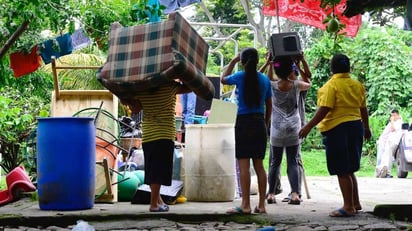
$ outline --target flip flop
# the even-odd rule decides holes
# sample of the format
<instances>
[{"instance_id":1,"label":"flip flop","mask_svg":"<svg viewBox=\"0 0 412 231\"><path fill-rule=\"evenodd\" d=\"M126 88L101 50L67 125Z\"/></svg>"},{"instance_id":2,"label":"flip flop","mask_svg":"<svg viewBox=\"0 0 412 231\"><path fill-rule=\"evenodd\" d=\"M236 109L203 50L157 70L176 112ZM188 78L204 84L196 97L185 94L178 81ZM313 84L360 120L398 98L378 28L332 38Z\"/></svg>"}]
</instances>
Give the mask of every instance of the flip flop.
<instances>
[{"instance_id":1,"label":"flip flop","mask_svg":"<svg viewBox=\"0 0 412 231\"><path fill-rule=\"evenodd\" d=\"M329 216L332 217L349 217L354 216L354 214L350 214L347 212L342 208L335 210L329 213Z\"/></svg>"},{"instance_id":2,"label":"flip flop","mask_svg":"<svg viewBox=\"0 0 412 231\"><path fill-rule=\"evenodd\" d=\"M292 200L291 198L288 202L288 204L295 205L300 205L301 202L300 199Z\"/></svg>"},{"instance_id":3,"label":"flip flop","mask_svg":"<svg viewBox=\"0 0 412 231\"><path fill-rule=\"evenodd\" d=\"M164 204L160 206L156 209L151 209L148 211L153 212L168 212L169 210L169 206L165 204Z\"/></svg>"},{"instance_id":4,"label":"flip flop","mask_svg":"<svg viewBox=\"0 0 412 231\"><path fill-rule=\"evenodd\" d=\"M282 202L289 202L290 198L288 197L286 197L282 199Z\"/></svg>"},{"instance_id":5,"label":"flip flop","mask_svg":"<svg viewBox=\"0 0 412 231\"><path fill-rule=\"evenodd\" d=\"M254 213L262 214L266 214L266 211L264 210L260 210L257 205L254 209Z\"/></svg>"},{"instance_id":6,"label":"flip flop","mask_svg":"<svg viewBox=\"0 0 412 231\"><path fill-rule=\"evenodd\" d=\"M276 200L275 196L268 196L267 199L266 198L268 204L276 204Z\"/></svg>"},{"instance_id":7,"label":"flip flop","mask_svg":"<svg viewBox=\"0 0 412 231\"><path fill-rule=\"evenodd\" d=\"M227 214L251 214L251 211L247 212L243 211L242 208L241 208L237 206L237 207L232 208L226 211Z\"/></svg>"}]
</instances>

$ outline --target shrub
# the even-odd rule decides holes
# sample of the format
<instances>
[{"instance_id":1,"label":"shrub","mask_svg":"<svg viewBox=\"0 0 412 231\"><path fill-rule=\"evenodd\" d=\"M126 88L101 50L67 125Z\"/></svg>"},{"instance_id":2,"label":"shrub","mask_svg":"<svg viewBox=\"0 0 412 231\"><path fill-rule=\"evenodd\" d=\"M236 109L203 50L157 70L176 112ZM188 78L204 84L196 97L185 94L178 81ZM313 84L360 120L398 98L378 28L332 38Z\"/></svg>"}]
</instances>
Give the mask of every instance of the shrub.
<instances>
[{"instance_id":1,"label":"shrub","mask_svg":"<svg viewBox=\"0 0 412 231\"><path fill-rule=\"evenodd\" d=\"M2 154L2 161L0 165L5 172L9 172L18 166L24 164L24 149L26 144L26 140L31 131L36 125L37 121L35 120L35 116L42 115L48 115L47 111L48 104L46 105L42 99L36 96L29 95L31 92L22 93L10 87L5 87L0 89L0 132L0 151Z\"/></svg>"}]
</instances>

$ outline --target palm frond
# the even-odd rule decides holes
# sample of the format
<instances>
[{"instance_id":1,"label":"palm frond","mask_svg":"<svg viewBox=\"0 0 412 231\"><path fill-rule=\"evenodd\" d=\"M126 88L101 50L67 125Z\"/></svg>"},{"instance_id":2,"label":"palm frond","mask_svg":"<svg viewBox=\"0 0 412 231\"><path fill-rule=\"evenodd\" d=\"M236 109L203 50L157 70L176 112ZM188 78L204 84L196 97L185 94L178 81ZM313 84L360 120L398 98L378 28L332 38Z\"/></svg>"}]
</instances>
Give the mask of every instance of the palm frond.
<instances>
[{"instance_id":1,"label":"palm frond","mask_svg":"<svg viewBox=\"0 0 412 231\"><path fill-rule=\"evenodd\" d=\"M60 88L66 90L100 90L105 88L96 80L96 69L58 69L57 72ZM90 67L88 66L97 67L102 66L107 59L104 57L92 54L74 53L69 55L63 56L56 60L56 66L77 66ZM52 72L51 64L47 64L42 67L42 70Z\"/></svg>"}]
</instances>

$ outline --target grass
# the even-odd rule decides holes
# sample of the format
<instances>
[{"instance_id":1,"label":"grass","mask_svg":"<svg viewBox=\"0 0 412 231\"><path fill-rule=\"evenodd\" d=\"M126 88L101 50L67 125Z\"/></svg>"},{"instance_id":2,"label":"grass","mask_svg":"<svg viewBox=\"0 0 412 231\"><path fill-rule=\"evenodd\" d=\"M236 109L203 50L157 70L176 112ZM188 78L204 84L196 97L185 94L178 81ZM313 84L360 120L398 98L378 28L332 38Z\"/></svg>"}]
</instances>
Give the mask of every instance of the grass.
<instances>
[{"instance_id":1,"label":"grass","mask_svg":"<svg viewBox=\"0 0 412 231\"><path fill-rule=\"evenodd\" d=\"M4 170L1 169L1 166L0 169L1 173L0 182L0 190L2 190L6 188L6 186L5 175Z\"/></svg>"},{"instance_id":2,"label":"grass","mask_svg":"<svg viewBox=\"0 0 412 231\"><path fill-rule=\"evenodd\" d=\"M305 171L306 176L329 176L327 169L326 162L326 158L325 151L321 149L321 150L302 151L302 158L303 164ZM371 156L362 156L361 161L361 166L359 171L354 174L358 177L375 177L375 172L376 158ZM284 152L282 163L282 168L281 172L282 176L286 176L286 157ZM264 160L265 169L268 170L269 162L269 154L267 153ZM396 178L396 169L395 164L392 170L392 175ZM412 173L408 174L408 178L412 178Z\"/></svg>"},{"instance_id":3,"label":"grass","mask_svg":"<svg viewBox=\"0 0 412 231\"><path fill-rule=\"evenodd\" d=\"M302 158L304 166L306 176L329 176L326 165L326 159L324 150L312 150L310 151L302 151ZM361 166L360 170L356 174L356 176L361 177L374 177L375 167L376 161L375 157L363 156L361 159ZM0 182L0 190L6 189L5 174L3 170ZM282 163L282 176L286 176L286 161L284 153ZM269 154L267 153L264 161L265 169L268 170L269 162ZM392 169L392 175L396 178L396 170L395 165ZM408 178L412 178L412 173L408 173Z\"/></svg>"}]
</instances>

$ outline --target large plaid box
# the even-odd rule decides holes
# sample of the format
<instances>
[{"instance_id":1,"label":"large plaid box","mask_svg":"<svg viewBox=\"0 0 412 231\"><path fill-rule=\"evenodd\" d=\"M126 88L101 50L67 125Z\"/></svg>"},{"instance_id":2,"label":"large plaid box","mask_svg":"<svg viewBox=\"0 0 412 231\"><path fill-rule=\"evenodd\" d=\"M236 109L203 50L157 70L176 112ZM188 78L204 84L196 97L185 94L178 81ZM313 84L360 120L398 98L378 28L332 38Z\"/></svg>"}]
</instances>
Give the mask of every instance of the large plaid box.
<instances>
[{"instance_id":1,"label":"large plaid box","mask_svg":"<svg viewBox=\"0 0 412 231\"><path fill-rule=\"evenodd\" d=\"M179 79L183 82L199 96L207 100L212 99L214 94L214 87L210 80L205 76L209 45L205 41L189 23L177 12L170 14L168 20L157 23L155 23L125 27L116 22L111 25L110 36L109 53L106 62L103 66L97 73L97 79L109 90L121 99L133 98L138 91L146 90L157 86L163 83Z\"/></svg>"}]
</instances>

